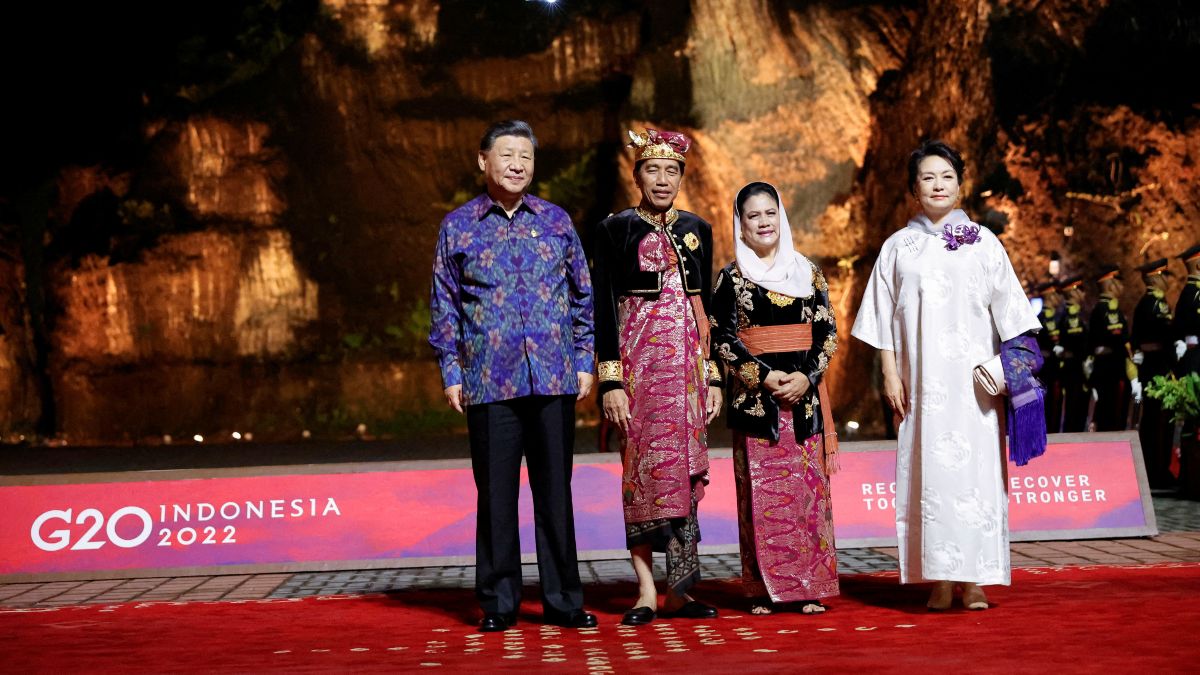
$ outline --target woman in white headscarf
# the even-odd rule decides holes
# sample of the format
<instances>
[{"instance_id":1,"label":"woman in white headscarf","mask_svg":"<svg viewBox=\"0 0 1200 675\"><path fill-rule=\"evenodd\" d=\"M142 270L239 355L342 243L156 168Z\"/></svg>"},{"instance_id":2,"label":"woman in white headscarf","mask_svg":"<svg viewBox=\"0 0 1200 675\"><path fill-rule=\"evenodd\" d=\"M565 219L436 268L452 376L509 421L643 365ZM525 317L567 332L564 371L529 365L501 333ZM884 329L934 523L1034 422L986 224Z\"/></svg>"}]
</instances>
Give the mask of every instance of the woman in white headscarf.
<instances>
[{"instance_id":1,"label":"woman in white headscarf","mask_svg":"<svg viewBox=\"0 0 1200 675\"><path fill-rule=\"evenodd\" d=\"M728 423L734 431L734 463L738 502L743 586L754 614L770 614L777 604L790 603L807 615L826 611L819 599L839 594L828 474L836 470L837 442L822 378L837 347L836 327L827 284L819 268L793 249L790 227L776 188L757 181L740 190L734 204L734 236L737 258L718 273L712 301L713 350L728 365Z\"/></svg>"}]
</instances>

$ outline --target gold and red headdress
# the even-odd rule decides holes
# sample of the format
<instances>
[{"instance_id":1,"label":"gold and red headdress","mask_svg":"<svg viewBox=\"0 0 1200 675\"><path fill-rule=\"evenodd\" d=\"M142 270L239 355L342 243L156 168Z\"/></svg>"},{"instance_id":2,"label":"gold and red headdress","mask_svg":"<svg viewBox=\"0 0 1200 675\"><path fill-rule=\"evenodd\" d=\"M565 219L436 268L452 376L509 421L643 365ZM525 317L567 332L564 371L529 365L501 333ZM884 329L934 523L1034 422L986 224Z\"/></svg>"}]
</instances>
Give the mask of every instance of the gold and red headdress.
<instances>
[{"instance_id":1,"label":"gold and red headdress","mask_svg":"<svg viewBox=\"0 0 1200 675\"><path fill-rule=\"evenodd\" d=\"M683 165L686 161L684 155L690 148L691 140L682 133L647 129L641 133L630 130L628 133L631 140L629 147L634 148L635 155L634 162L651 159L670 159L677 160Z\"/></svg>"}]
</instances>

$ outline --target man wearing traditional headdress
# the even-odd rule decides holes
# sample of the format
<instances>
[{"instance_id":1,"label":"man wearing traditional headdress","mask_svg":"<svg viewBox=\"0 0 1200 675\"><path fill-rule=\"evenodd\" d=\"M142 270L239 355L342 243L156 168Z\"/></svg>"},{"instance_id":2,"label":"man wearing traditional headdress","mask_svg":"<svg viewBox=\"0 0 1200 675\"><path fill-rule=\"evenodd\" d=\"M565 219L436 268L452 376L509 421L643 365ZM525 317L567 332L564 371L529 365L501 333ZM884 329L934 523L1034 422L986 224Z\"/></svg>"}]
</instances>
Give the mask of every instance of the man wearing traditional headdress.
<instances>
[{"instance_id":1,"label":"man wearing traditional headdress","mask_svg":"<svg viewBox=\"0 0 1200 675\"><path fill-rule=\"evenodd\" d=\"M697 215L673 207L682 182L690 140L682 134L649 129L641 133L630 132L635 161L633 175L641 203L599 222L594 235L594 292L598 377L605 418L622 429L622 494L627 543L639 584L639 599L621 621L630 626L653 622L659 607L653 575L652 551L666 552L667 589L661 615L708 619L717 615L716 609L693 599L687 592L699 578L697 505L703 494L708 472L707 426L721 409L720 374L709 355L708 305L711 292L712 249L711 226Z\"/></svg>"},{"instance_id":2,"label":"man wearing traditional headdress","mask_svg":"<svg viewBox=\"0 0 1200 675\"><path fill-rule=\"evenodd\" d=\"M1151 384L1154 377L1169 374L1175 363L1174 345L1171 339L1173 316L1165 298L1168 259L1163 258L1138 266L1146 291L1135 307L1131 332L1131 345L1134 351L1133 360L1138 367L1138 379L1145 385ZM1160 400L1147 397L1142 404L1138 429L1149 482L1154 487L1164 487L1170 483L1169 468L1173 425L1169 424Z\"/></svg>"}]
</instances>

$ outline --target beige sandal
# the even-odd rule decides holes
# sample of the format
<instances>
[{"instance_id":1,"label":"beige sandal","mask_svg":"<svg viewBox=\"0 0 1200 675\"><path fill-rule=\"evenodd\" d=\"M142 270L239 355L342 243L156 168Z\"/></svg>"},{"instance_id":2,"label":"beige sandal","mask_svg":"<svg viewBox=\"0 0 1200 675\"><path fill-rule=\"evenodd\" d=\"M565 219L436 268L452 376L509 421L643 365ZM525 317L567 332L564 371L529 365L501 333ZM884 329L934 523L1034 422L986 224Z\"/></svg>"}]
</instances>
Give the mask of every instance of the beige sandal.
<instances>
[{"instance_id":1,"label":"beige sandal","mask_svg":"<svg viewBox=\"0 0 1200 675\"><path fill-rule=\"evenodd\" d=\"M987 610L989 606L988 600L982 589L979 585L972 583L965 583L963 586L963 594L962 598L963 604L967 609L976 611Z\"/></svg>"},{"instance_id":2,"label":"beige sandal","mask_svg":"<svg viewBox=\"0 0 1200 675\"><path fill-rule=\"evenodd\" d=\"M937 581L934 585L929 599L926 606L929 611L944 611L949 609L953 601L954 593L954 582L950 581Z\"/></svg>"},{"instance_id":3,"label":"beige sandal","mask_svg":"<svg viewBox=\"0 0 1200 675\"><path fill-rule=\"evenodd\" d=\"M751 600L749 610L750 615L763 616L775 613L775 605L769 598L763 597L759 597Z\"/></svg>"}]
</instances>

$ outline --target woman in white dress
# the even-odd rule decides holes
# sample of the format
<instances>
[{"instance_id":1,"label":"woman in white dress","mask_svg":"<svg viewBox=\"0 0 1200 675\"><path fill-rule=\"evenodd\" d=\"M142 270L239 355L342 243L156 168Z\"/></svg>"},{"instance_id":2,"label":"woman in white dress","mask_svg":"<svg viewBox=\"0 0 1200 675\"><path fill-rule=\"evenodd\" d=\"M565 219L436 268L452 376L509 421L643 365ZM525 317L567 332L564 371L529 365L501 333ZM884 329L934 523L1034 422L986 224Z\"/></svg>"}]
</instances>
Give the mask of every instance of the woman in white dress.
<instances>
[{"instance_id":1,"label":"woman in white dress","mask_svg":"<svg viewBox=\"0 0 1200 675\"><path fill-rule=\"evenodd\" d=\"M1000 242L990 231L972 222L957 206L963 171L961 155L941 141L927 141L911 154L908 166L909 189L923 211L884 242L866 289L851 335L881 350L884 396L901 421L898 432L896 514L901 583L936 582L927 605L932 611L950 608L956 587L961 587L964 606L975 610L989 607L981 585L1010 583L1008 524L1007 465L1004 455L1003 398L987 394L973 379L972 369L998 354L1000 343L1041 327Z\"/></svg>"}]
</instances>

